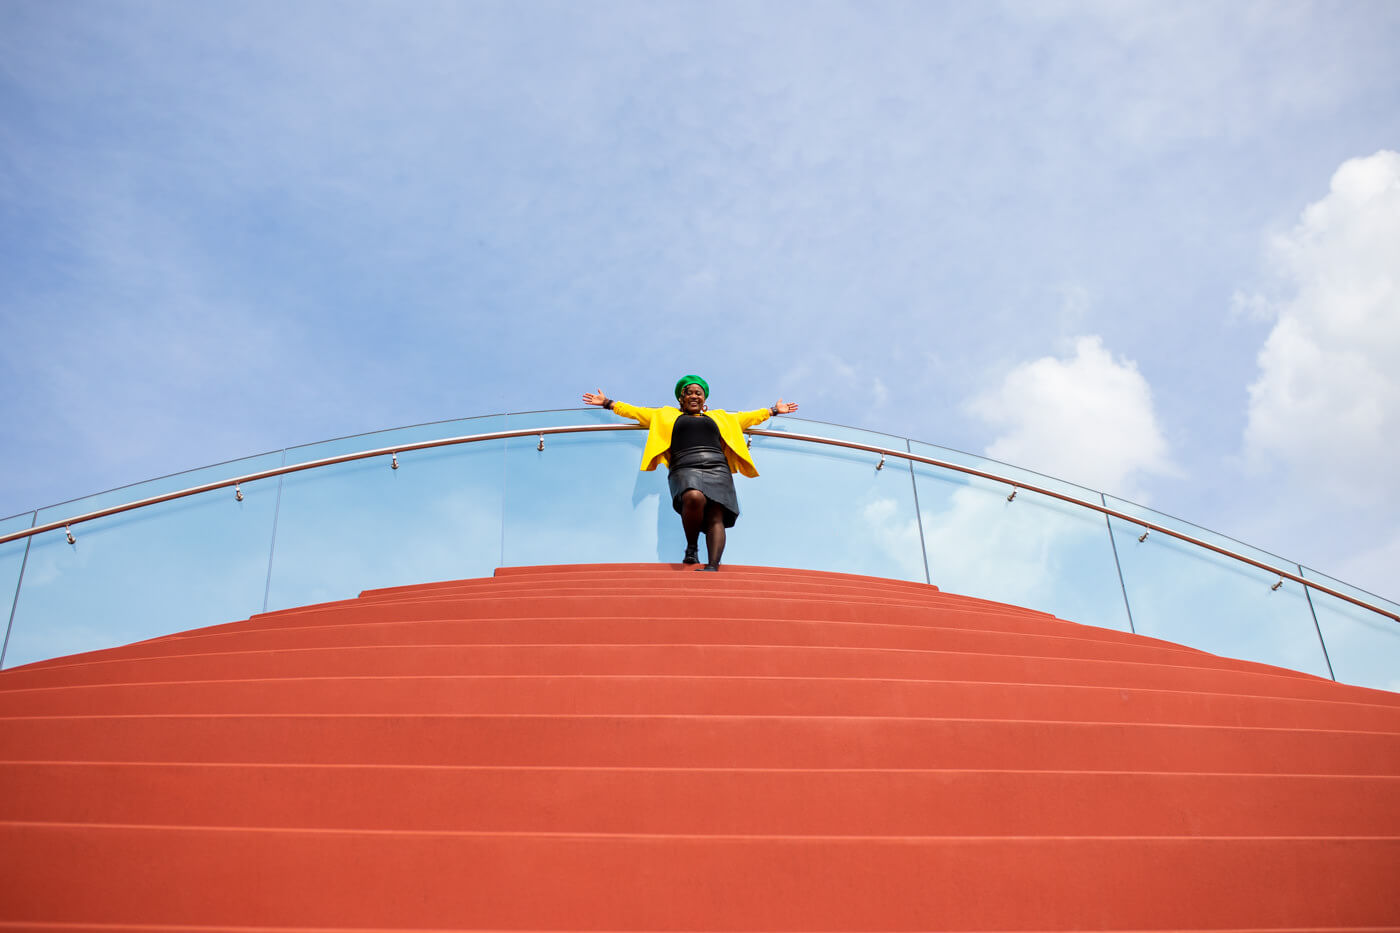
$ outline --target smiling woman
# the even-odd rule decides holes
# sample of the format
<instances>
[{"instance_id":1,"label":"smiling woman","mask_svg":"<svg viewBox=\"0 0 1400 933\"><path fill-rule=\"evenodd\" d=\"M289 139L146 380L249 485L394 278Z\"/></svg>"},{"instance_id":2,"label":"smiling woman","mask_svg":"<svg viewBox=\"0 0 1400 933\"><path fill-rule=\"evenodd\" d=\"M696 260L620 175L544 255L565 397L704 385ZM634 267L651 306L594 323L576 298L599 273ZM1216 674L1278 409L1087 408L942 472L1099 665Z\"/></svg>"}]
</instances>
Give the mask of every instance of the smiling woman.
<instances>
[{"instance_id":1,"label":"smiling woman","mask_svg":"<svg viewBox=\"0 0 1400 933\"><path fill-rule=\"evenodd\" d=\"M678 380L674 389L679 407L641 408L607 398L602 389L582 395L584 403L604 407L649 429L640 470L653 471L659 463L666 463L673 508L680 515L686 539L685 564L698 564L698 537L703 528L707 545L707 561L702 570L717 572L725 545L727 528L733 527L740 512L732 475L736 471L753 478L758 475L742 431L775 415L797 411L799 405L781 400L769 408L735 413L708 407L709 386L703 378L692 374Z\"/></svg>"}]
</instances>

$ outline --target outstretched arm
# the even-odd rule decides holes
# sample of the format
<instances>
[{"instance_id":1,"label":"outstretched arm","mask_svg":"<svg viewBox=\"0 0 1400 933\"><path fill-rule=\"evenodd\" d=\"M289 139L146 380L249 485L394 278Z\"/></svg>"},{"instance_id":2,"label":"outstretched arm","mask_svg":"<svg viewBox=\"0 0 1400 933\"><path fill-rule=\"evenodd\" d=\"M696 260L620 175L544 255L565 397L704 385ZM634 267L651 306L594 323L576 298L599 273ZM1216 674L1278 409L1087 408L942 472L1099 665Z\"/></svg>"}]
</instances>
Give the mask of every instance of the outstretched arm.
<instances>
[{"instance_id":1,"label":"outstretched arm","mask_svg":"<svg viewBox=\"0 0 1400 933\"><path fill-rule=\"evenodd\" d=\"M583 402L589 405L606 407L619 416L638 421L644 427L649 427L654 409L636 407L608 398L601 388L592 393L586 392L582 395Z\"/></svg>"},{"instance_id":2,"label":"outstretched arm","mask_svg":"<svg viewBox=\"0 0 1400 933\"><path fill-rule=\"evenodd\" d=\"M774 415L791 413L797 411L799 406L794 402L790 403L784 401L780 398L778 402L766 409L761 409L750 412L742 412L737 415L743 427L749 427L761 423Z\"/></svg>"}]
</instances>

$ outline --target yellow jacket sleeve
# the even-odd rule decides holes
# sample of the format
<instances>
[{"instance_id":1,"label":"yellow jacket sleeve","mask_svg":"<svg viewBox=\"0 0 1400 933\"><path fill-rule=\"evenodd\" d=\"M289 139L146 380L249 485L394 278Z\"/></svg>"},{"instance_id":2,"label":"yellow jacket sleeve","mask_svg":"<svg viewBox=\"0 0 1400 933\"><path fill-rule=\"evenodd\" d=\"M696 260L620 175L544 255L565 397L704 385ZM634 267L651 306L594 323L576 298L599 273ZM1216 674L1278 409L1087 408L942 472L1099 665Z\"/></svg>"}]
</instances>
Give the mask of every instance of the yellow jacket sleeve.
<instances>
[{"instance_id":1,"label":"yellow jacket sleeve","mask_svg":"<svg viewBox=\"0 0 1400 933\"><path fill-rule=\"evenodd\" d=\"M771 409L766 408L751 411L735 413L735 417L739 421L741 428L747 428L761 423L772 417Z\"/></svg>"},{"instance_id":2,"label":"yellow jacket sleeve","mask_svg":"<svg viewBox=\"0 0 1400 933\"><path fill-rule=\"evenodd\" d=\"M611 409L614 413L622 417L637 421L642 427L650 427L656 409L633 406L623 402L613 400L613 405Z\"/></svg>"}]
</instances>

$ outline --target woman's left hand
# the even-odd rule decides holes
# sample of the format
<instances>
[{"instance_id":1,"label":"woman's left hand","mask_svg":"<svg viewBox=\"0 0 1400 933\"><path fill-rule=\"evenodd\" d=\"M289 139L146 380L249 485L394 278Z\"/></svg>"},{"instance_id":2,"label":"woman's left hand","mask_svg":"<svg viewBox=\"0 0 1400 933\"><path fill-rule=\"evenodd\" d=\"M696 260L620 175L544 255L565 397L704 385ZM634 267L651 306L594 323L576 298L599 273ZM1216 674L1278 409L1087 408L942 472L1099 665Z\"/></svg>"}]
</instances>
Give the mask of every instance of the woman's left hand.
<instances>
[{"instance_id":1,"label":"woman's left hand","mask_svg":"<svg viewBox=\"0 0 1400 933\"><path fill-rule=\"evenodd\" d=\"M793 402L785 402L780 398L773 408L780 414L786 414L797 411L799 407L797 403Z\"/></svg>"}]
</instances>

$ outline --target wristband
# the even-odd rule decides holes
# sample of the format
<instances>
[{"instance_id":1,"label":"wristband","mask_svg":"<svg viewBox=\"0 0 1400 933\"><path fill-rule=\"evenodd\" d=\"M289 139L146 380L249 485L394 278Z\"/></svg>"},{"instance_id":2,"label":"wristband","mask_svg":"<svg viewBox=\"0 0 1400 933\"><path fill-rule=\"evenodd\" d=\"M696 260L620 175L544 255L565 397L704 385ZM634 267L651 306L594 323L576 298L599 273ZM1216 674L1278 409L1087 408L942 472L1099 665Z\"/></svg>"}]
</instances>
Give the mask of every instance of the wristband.
<instances>
[{"instance_id":1,"label":"wristband","mask_svg":"<svg viewBox=\"0 0 1400 933\"><path fill-rule=\"evenodd\" d=\"M776 404L771 406L769 410L772 416L776 416L780 414Z\"/></svg>"},{"instance_id":2,"label":"wristband","mask_svg":"<svg viewBox=\"0 0 1400 933\"><path fill-rule=\"evenodd\" d=\"M608 410L613 410L614 400L605 398L603 403L603 407Z\"/></svg>"}]
</instances>

